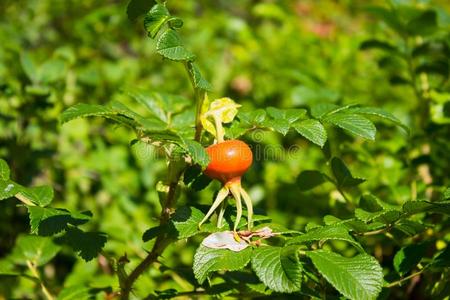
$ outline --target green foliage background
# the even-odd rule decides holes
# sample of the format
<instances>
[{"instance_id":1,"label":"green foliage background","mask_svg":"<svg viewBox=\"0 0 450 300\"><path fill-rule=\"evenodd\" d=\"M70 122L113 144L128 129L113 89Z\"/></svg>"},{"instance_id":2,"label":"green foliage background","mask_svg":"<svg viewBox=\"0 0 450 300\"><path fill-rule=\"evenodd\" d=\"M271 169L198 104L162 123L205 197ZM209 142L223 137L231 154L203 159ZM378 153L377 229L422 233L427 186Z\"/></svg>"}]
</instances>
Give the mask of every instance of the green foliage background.
<instances>
[{"instance_id":1,"label":"green foliage background","mask_svg":"<svg viewBox=\"0 0 450 300\"><path fill-rule=\"evenodd\" d=\"M308 107L321 101L341 105L358 103L381 108L393 114L412 129L410 135L388 123L379 123L375 142L356 138L336 128L329 128L329 152L342 158L355 176L368 180L347 192L350 202L346 202L332 184L326 183L306 192L299 188L298 174L307 169L330 173L328 160L320 148L291 131L285 136L273 132L257 131L243 137L254 148L256 161L243 180L259 211L264 211L277 223L296 231L322 223L325 215L333 215L344 219L351 216L360 196L369 191L387 203L398 206L409 200L440 198L449 184L450 162L450 114L449 73L450 7L447 1L391 1L396 5L435 9L439 28L431 35L423 31L407 45L399 34L367 9L368 5L389 6L385 1L225 1L168 1L171 12L185 21L181 32L186 45L197 57L197 62L213 87L210 99L228 96L243 105L243 112L270 106L281 108ZM58 120L63 110L77 103L104 104L117 99L139 112L141 108L121 91L136 87L151 91L180 94L191 100L192 91L181 65L164 61L155 51L155 42L147 38L140 18L135 22L128 20L126 1L0 1L0 155L11 167L12 180L27 186L48 184L55 188L55 206L78 211L90 210L94 216L84 229L107 233L108 241L99 257L86 263L65 248L43 268L42 273L55 295L65 287L79 285L104 291L98 299L118 288L118 283L111 262L126 253L133 266L145 256L154 241L142 242L142 233L158 224L160 205L156 185L165 176L166 163L155 149L142 143L130 144L135 135L125 128L112 125L101 119L79 119L62 126ZM183 291L191 290L198 285L192 272L193 257L201 238L196 237L170 245L156 266L137 281L134 297L143 298L149 294L172 289ZM369 237L362 242L367 252L377 258L388 274L393 267L394 256L403 246L424 241L430 242L428 258L450 242L448 217L439 215L419 220L428 228L419 234L397 241L384 235ZM435 41L441 41L444 49L426 52L435 68L418 75L418 85L429 84L430 105L425 107L416 90L403 82L408 75L408 67L390 52L361 50L361 44L370 38L386 41L401 49L419 44L431 36ZM2 201L0 212L0 258L6 258L13 250L17 238L30 232L27 210L12 199ZM42 296L35 282L23 277L1 276L0 281L0 299L36 299ZM400 287L390 291L392 299L409 297L412 293L449 297L447 270L412 286L412 290ZM209 205L219 185L214 183L199 193L184 187L179 204ZM349 257L356 250L344 242L335 242L330 247ZM240 280L230 276L228 286Z\"/></svg>"}]
</instances>

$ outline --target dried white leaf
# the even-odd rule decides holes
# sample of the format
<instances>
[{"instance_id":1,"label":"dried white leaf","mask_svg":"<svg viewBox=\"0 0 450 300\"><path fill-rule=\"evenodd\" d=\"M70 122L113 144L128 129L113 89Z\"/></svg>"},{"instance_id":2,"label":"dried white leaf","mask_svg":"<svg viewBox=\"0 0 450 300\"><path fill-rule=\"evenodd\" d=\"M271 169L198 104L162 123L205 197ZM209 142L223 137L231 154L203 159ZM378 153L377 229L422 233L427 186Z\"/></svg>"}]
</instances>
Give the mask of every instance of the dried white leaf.
<instances>
[{"instance_id":1,"label":"dried white leaf","mask_svg":"<svg viewBox=\"0 0 450 300\"><path fill-rule=\"evenodd\" d=\"M211 234L202 241L202 245L209 248L218 249L228 249L233 251L238 252L243 250L249 246L244 240L236 241L233 231L225 231L223 232L219 232Z\"/></svg>"}]
</instances>

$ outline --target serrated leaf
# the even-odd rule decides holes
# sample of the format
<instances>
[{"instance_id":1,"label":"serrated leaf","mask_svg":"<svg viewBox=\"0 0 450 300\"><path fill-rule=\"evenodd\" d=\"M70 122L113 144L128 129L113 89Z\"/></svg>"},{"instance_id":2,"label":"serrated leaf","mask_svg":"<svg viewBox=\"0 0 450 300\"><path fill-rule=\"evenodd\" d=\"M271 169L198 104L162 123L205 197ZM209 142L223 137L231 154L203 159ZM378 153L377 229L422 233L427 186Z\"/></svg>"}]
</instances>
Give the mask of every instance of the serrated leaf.
<instances>
[{"instance_id":1,"label":"serrated leaf","mask_svg":"<svg viewBox=\"0 0 450 300\"><path fill-rule=\"evenodd\" d=\"M356 218L365 222L368 223L368 222L377 221L381 222L385 224L391 224L397 220L401 217L401 212L396 210L386 210L375 212L368 212L362 209L358 208L356 209L355 210L355 214Z\"/></svg>"},{"instance_id":2,"label":"serrated leaf","mask_svg":"<svg viewBox=\"0 0 450 300\"><path fill-rule=\"evenodd\" d=\"M45 237L41 237L33 235L21 235L16 241L14 249L13 248L12 258L16 264L26 264L26 261L29 261L38 266L44 265L57 255L60 250L60 246L54 244L50 238Z\"/></svg>"},{"instance_id":3,"label":"serrated leaf","mask_svg":"<svg viewBox=\"0 0 450 300\"><path fill-rule=\"evenodd\" d=\"M212 90L212 86L211 85L202 75L199 69L195 63L190 63L189 65L189 69L192 75L194 82L195 87L201 89L205 91L209 91Z\"/></svg>"},{"instance_id":4,"label":"serrated leaf","mask_svg":"<svg viewBox=\"0 0 450 300\"><path fill-rule=\"evenodd\" d=\"M339 127L349 132L354 135L359 136L366 139L373 140L375 139L376 129L375 125L371 121L366 118L354 113L348 113L341 112L329 114L323 117L323 120L334 125Z\"/></svg>"},{"instance_id":5,"label":"serrated leaf","mask_svg":"<svg viewBox=\"0 0 450 300\"><path fill-rule=\"evenodd\" d=\"M283 247L261 246L261 247L254 249L252 257L252 268L260 280L268 287L276 292L291 293L300 290L302 279L302 267L299 260L296 246Z\"/></svg>"},{"instance_id":6,"label":"serrated leaf","mask_svg":"<svg viewBox=\"0 0 450 300\"><path fill-rule=\"evenodd\" d=\"M62 237L58 238L59 242L66 244L72 248L76 252L86 261L89 261L96 257L102 249L107 241L107 234L100 232L85 232L78 228L74 227L70 227Z\"/></svg>"},{"instance_id":7,"label":"serrated leaf","mask_svg":"<svg viewBox=\"0 0 450 300\"><path fill-rule=\"evenodd\" d=\"M48 205L52 202L54 196L54 192L52 188L49 186L36 186L38 187L33 187L29 188L23 187L20 188L20 193L21 195L37 205L44 207Z\"/></svg>"},{"instance_id":8,"label":"serrated leaf","mask_svg":"<svg viewBox=\"0 0 450 300\"><path fill-rule=\"evenodd\" d=\"M244 112L239 112L238 117L243 123L250 125L259 125L263 123L266 119L266 115L267 115L266 111L262 109L256 109L256 110Z\"/></svg>"},{"instance_id":9,"label":"serrated leaf","mask_svg":"<svg viewBox=\"0 0 450 300\"><path fill-rule=\"evenodd\" d=\"M62 231L67 229L69 224L74 225L80 225L85 223L89 221L92 216L88 213L76 213L72 215L70 212L64 209L47 208L36 206L27 206L28 211L30 219L31 233L38 234L43 236L47 236L56 234Z\"/></svg>"},{"instance_id":10,"label":"serrated leaf","mask_svg":"<svg viewBox=\"0 0 450 300\"><path fill-rule=\"evenodd\" d=\"M170 222L173 227L176 239L185 239L195 235L200 232L198 226L201 220L204 218L205 214L198 209L193 207L184 206L177 209L175 213L171 219Z\"/></svg>"},{"instance_id":11,"label":"serrated leaf","mask_svg":"<svg viewBox=\"0 0 450 300\"><path fill-rule=\"evenodd\" d=\"M344 241L349 243L361 252L364 252L364 250L360 244L350 235L347 228L341 225L330 225L326 226L314 228L304 234L298 236L291 239L286 243L289 245L296 244L300 244L313 241L320 241L320 244L329 240L339 240Z\"/></svg>"},{"instance_id":12,"label":"serrated leaf","mask_svg":"<svg viewBox=\"0 0 450 300\"><path fill-rule=\"evenodd\" d=\"M116 101L111 101L110 106L113 110L119 114L124 116L132 120L135 120L138 125L132 127L138 127L138 126L147 132L159 132L163 131L167 129L168 125L167 123L153 116L148 117L144 117L136 113L120 102Z\"/></svg>"},{"instance_id":13,"label":"serrated leaf","mask_svg":"<svg viewBox=\"0 0 450 300\"><path fill-rule=\"evenodd\" d=\"M216 249L208 248L202 245L200 245L195 254L194 257L193 269L195 277L201 285L205 281L209 274L216 271L233 271L243 269L249 262L252 255L252 248L247 248L239 252L235 252L227 249Z\"/></svg>"},{"instance_id":14,"label":"serrated leaf","mask_svg":"<svg viewBox=\"0 0 450 300\"><path fill-rule=\"evenodd\" d=\"M199 143L193 140L186 139L182 139L183 143L183 147L184 149L189 155L192 158L193 162L199 164L202 168L206 168L208 165L210 161L210 159L204 147Z\"/></svg>"},{"instance_id":15,"label":"serrated leaf","mask_svg":"<svg viewBox=\"0 0 450 300\"><path fill-rule=\"evenodd\" d=\"M107 117L117 115L117 113L111 108L106 106L81 103L79 103L70 107L63 112L61 116L61 123L65 123L74 119L95 116L100 116Z\"/></svg>"},{"instance_id":16,"label":"serrated leaf","mask_svg":"<svg viewBox=\"0 0 450 300\"><path fill-rule=\"evenodd\" d=\"M328 181L325 175L321 172L314 170L306 170L301 172L298 176L296 181L297 185L300 189L300 190L305 191L312 189Z\"/></svg>"},{"instance_id":17,"label":"serrated leaf","mask_svg":"<svg viewBox=\"0 0 450 300\"><path fill-rule=\"evenodd\" d=\"M325 129L323 125L317 120L311 119L302 121L293 124L293 128L301 135L312 142L321 147L324 146L327 139L327 134Z\"/></svg>"},{"instance_id":18,"label":"serrated leaf","mask_svg":"<svg viewBox=\"0 0 450 300\"><path fill-rule=\"evenodd\" d=\"M10 176L10 169L8 165L5 160L1 159L0 160L0 180L9 180Z\"/></svg>"},{"instance_id":19,"label":"serrated leaf","mask_svg":"<svg viewBox=\"0 0 450 300\"><path fill-rule=\"evenodd\" d=\"M349 187L356 186L364 182L365 180L366 179L352 177L353 176L350 171L345 164L340 158L334 157L333 157L331 161L331 165L332 171L337 181L338 186L345 187Z\"/></svg>"},{"instance_id":20,"label":"serrated leaf","mask_svg":"<svg viewBox=\"0 0 450 300\"><path fill-rule=\"evenodd\" d=\"M335 253L329 252L321 250L307 252L307 256L311 259L314 265L330 284L334 286L341 294L348 298L357 300L376 299L381 290L383 281L383 276L382 269L376 259L366 254L360 254L352 258L347 258Z\"/></svg>"},{"instance_id":21,"label":"serrated leaf","mask_svg":"<svg viewBox=\"0 0 450 300\"><path fill-rule=\"evenodd\" d=\"M305 116L306 114L306 110L304 109L281 109L274 107L267 107L266 110L269 116L273 118L274 119L283 119L287 121L290 124Z\"/></svg>"},{"instance_id":22,"label":"serrated leaf","mask_svg":"<svg viewBox=\"0 0 450 300\"><path fill-rule=\"evenodd\" d=\"M170 15L169 11L167 9L164 4L159 4L159 3L155 5L151 8L151 9L146 15L144 19L144 27L148 33L149 37L154 38L157 34L161 27L169 19Z\"/></svg>"},{"instance_id":23,"label":"serrated leaf","mask_svg":"<svg viewBox=\"0 0 450 300\"><path fill-rule=\"evenodd\" d=\"M311 106L311 115L315 118L319 119L326 115L328 113L329 113L339 107L339 106L336 105L331 103L319 103Z\"/></svg>"},{"instance_id":24,"label":"serrated leaf","mask_svg":"<svg viewBox=\"0 0 450 300\"><path fill-rule=\"evenodd\" d=\"M409 133L409 127L404 124L396 117L390 113L383 110L383 109L375 107L358 107L354 108L350 108L349 111L353 113L361 114L365 115L378 117L382 119L387 120L399 126Z\"/></svg>"},{"instance_id":25,"label":"serrated leaf","mask_svg":"<svg viewBox=\"0 0 450 300\"><path fill-rule=\"evenodd\" d=\"M180 61L191 61L195 59L195 55L188 50L184 47L180 37L176 31L172 29L168 29L163 33L161 35L158 39L156 47L157 52L164 57L171 60Z\"/></svg>"},{"instance_id":26,"label":"serrated leaf","mask_svg":"<svg viewBox=\"0 0 450 300\"><path fill-rule=\"evenodd\" d=\"M428 243L421 243L417 244L410 245L403 247L396 253L394 257L393 264L395 269L400 275L404 275L417 265L425 254L427 249L429 245Z\"/></svg>"},{"instance_id":27,"label":"serrated leaf","mask_svg":"<svg viewBox=\"0 0 450 300\"><path fill-rule=\"evenodd\" d=\"M438 201L432 202L423 200L420 200L416 201L408 201L404 203L402 208L404 213L411 214L415 214L424 212L428 212L440 214L450 214L450 202L448 201Z\"/></svg>"},{"instance_id":28,"label":"serrated leaf","mask_svg":"<svg viewBox=\"0 0 450 300\"><path fill-rule=\"evenodd\" d=\"M265 120L262 125L282 134L285 135L288 133L290 126L289 122L287 120L283 119L272 119L268 120Z\"/></svg>"}]
</instances>

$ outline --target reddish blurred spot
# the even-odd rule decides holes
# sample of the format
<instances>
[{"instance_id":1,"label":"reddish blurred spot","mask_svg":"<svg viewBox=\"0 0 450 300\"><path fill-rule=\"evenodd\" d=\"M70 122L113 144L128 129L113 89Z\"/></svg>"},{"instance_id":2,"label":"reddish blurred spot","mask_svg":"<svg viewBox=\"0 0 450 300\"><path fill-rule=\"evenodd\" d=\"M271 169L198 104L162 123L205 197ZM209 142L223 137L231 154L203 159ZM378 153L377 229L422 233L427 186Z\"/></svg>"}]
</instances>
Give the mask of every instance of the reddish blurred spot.
<instances>
[{"instance_id":1,"label":"reddish blurred spot","mask_svg":"<svg viewBox=\"0 0 450 300\"><path fill-rule=\"evenodd\" d=\"M250 92L251 92L253 86L251 81L247 76L243 75L240 75L236 77L231 81L231 88L239 94L242 95L246 95Z\"/></svg>"}]
</instances>

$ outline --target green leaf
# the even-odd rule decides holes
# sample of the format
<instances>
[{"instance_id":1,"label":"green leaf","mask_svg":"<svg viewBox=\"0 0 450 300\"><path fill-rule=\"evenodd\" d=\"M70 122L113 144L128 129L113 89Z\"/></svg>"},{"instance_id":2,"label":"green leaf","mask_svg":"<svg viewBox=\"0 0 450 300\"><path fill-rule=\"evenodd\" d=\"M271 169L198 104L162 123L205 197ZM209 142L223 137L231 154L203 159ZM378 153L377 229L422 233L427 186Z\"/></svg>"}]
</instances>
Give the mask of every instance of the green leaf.
<instances>
[{"instance_id":1,"label":"green leaf","mask_svg":"<svg viewBox=\"0 0 450 300\"><path fill-rule=\"evenodd\" d=\"M450 248L448 245L444 250L438 253L435 256L432 261L432 266L438 268L450 268Z\"/></svg>"},{"instance_id":2,"label":"green leaf","mask_svg":"<svg viewBox=\"0 0 450 300\"><path fill-rule=\"evenodd\" d=\"M296 181L297 185L300 189L300 190L305 191L312 189L328 181L327 177L321 172L314 170L306 170L301 172L298 176Z\"/></svg>"},{"instance_id":3,"label":"green leaf","mask_svg":"<svg viewBox=\"0 0 450 300\"><path fill-rule=\"evenodd\" d=\"M88 300L92 299L92 296L90 292L91 289L82 285L76 285L74 286L64 287L60 292L57 297L56 300Z\"/></svg>"},{"instance_id":4,"label":"green leaf","mask_svg":"<svg viewBox=\"0 0 450 300\"><path fill-rule=\"evenodd\" d=\"M21 52L20 55L20 61L22 68L27 76L29 78L31 82L36 83L38 80L38 72L37 68L35 64L32 60L31 57L28 52Z\"/></svg>"},{"instance_id":5,"label":"green leaf","mask_svg":"<svg viewBox=\"0 0 450 300\"><path fill-rule=\"evenodd\" d=\"M443 194L443 200L445 200L450 199L450 188L448 187L447 187Z\"/></svg>"},{"instance_id":6,"label":"green leaf","mask_svg":"<svg viewBox=\"0 0 450 300\"><path fill-rule=\"evenodd\" d=\"M265 110L261 109L257 109L252 111L247 112L243 112L239 111L237 115L240 120L249 125L261 125L266 119L267 114Z\"/></svg>"},{"instance_id":7,"label":"green leaf","mask_svg":"<svg viewBox=\"0 0 450 300\"><path fill-rule=\"evenodd\" d=\"M262 246L254 249L252 256L252 268L261 281L268 287L277 292L290 293L300 290L302 279L302 267L299 260L296 246L284 247Z\"/></svg>"},{"instance_id":8,"label":"green leaf","mask_svg":"<svg viewBox=\"0 0 450 300\"><path fill-rule=\"evenodd\" d=\"M397 13L392 10L387 9L383 7L377 6L370 6L366 8L366 10L373 15L383 20L386 24L399 33L404 33L405 29L402 23L399 19L397 15Z\"/></svg>"},{"instance_id":9,"label":"green leaf","mask_svg":"<svg viewBox=\"0 0 450 300\"><path fill-rule=\"evenodd\" d=\"M428 243L422 243L418 244L413 244L402 248L395 254L393 262L394 267L397 272L402 276L408 272L417 265L425 254L427 249L429 245Z\"/></svg>"},{"instance_id":10,"label":"green leaf","mask_svg":"<svg viewBox=\"0 0 450 300\"><path fill-rule=\"evenodd\" d=\"M301 244L307 242L316 241L320 241L321 244L329 240L339 240L344 241L349 243L361 252L364 252L364 250L360 244L349 234L348 230L345 226L339 225L330 225L326 226L314 228L302 235L295 237L291 239L287 242L288 245L297 244Z\"/></svg>"},{"instance_id":11,"label":"green leaf","mask_svg":"<svg viewBox=\"0 0 450 300\"><path fill-rule=\"evenodd\" d=\"M356 209L355 210L355 215L358 219L368 223L368 222L377 221L390 225L396 221L401 217L401 212L396 210L386 210L375 212L368 212L362 209L358 208Z\"/></svg>"},{"instance_id":12,"label":"green leaf","mask_svg":"<svg viewBox=\"0 0 450 300\"><path fill-rule=\"evenodd\" d=\"M195 235L199 233L198 223L204 218L205 214L195 207L184 206L179 208L178 208L173 216L170 221L171 224L175 230L175 237L178 239L185 239Z\"/></svg>"},{"instance_id":13,"label":"green leaf","mask_svg":"<svg viewBox=\"0 0 450 300\"><path fill-rule=\"evenodd\" d=\"M321 250L307 252L307 256L311 259L314 265L330 284L334 286L341 294L350 299L360 300L371 299L375 299L380 292L382 287L383 279L382 269L376 259L366 254L360 254L352 258L347 258L335 253L329 252Z\"/></svg>"},{"instance_id":14,"label":"green leaf","mask_svg":"<svg viewBox=\"0 0 450 300\"><path fill-rule=\"evenodd\" d=\"M408 201L404 203L402 208L405 213L410 214L415 214L425 212L430 212L440 214L450 214L450 202L446 201L439 201L431 202L423 200L420 200L416 201Z\"/></svg>"},{"instance_id":15,"label":"green leaf","mask_svg":"<svg viewBox=\"0 0 450 300\"><path fill-rule=\"evenodd\" d=\"M424 11L416 17L412 19L407 23L406 28L409 34L416 35L428 35L432 34L436 32L438 28L437 19L437 14L433 9Z\"/></svg>"},{"instance_id":16,"label":"green leaf","mask_svg":"<svg viewBox=\"0 0 450 300\"><path fill-rule=\"evenodd\" d=\"M334 125L339 127L349 132L354 135L359 136L366 139L375 140L376 128L372 122L366 118L358 114L346 113L333 113L327 115L323 117L323 120Z\"/></svg>"},{"instance_id":17,"label":"green leaf","mask_svg":"<svg viewBox=\"0 0 450 300\"><path fill-rule=\"evenodd\" d=\"M369 193L366 193L361 196L359 203L359 207L364 210L371 213L376 212L378 212L384 210L399 210L402 206L390 204L383 201L374 195Z\"/></svg>"},{"instance_id":18,"label":"green leaf","mask_svg":"<svg viewBox=\"0 0 450 300\"><path fill-rule=\"evenodd\" d=\"M108 117L113 116L119 114L108 106L80 103L70 107L63 112L61 116L61 123L65 123L74 119L95 116L99 116Z\"/></svg>"},{"instance_id":19,"label":"green leaf","mask_svg":"<svg viewBox=\"0 0 450 300\"><path fill-rule=\"evenodd\" d=\"M274 119L283 119L287 121L290 124L305 116L306 114L306 110L304 109L279 109L275 107L269 107L265 109L270 117L271 116Z\"/></svg>"},{"instance_id":20,"label":"green leaf","mask_svg":"<svg viewBox=\"0 0 450 300\"><path fill-rule=\"evenodd\" d=\"M350 108L349 111L353 113L365 115L369 116L373 116L389 121L402 128L407 132L409 133L409 127L404 124L396 117L390 113L383 110L383 109L375 107L358 107L354 108Z\"/></svg>"},{"instance_id":21,"label":"green leaf","mask_svg":"<svg viewBox=\"0 0 450 300\"><path fill-rule=\"evenodd\" d=\"M52 188L49 186L36 186L38 187L33 187L29 188L23 187L20 188L20 194L24 197L28 199L30 201L42 207L44 207L48 205L52 202L54 196L54 192Z\"/></svg>"},{"instance_id":22,"label":"green leaf","mask_svg":"<svg viewBox=\"0 0 450 300\"><path fill-rule=\"evenodd\" d=\"M163 226L159 225L151 228L145 231L142 237L143 242L147 242L155 238L165 232L167 228L167 226Z\"/></svg>"},{"instance_id":23,"label":"green leaf","mask_svg":"<svg viewBox=\"0 0 450 300\"><path fill-rule=\"evenodd\" d=\"M157 42L156 49L159 54L168 59L176 61L191 61L195 59L195 55L193 54L184 47L180 38L177 32L172 29L168 29L159 37Z\"/></svg>"},{"instance_id":24,"label":"green leaf","mask_svg":"<svg viewBox=\"0 0 450 300\"><path fill-rule=\"evenodd\" d=\"M317 120L312 119L308 119L293 124L293 128L300 134L307 139L319 146L322 147L324 146L327 139L327 134L325 129L323 125Z\"/></svg>"},{"instance_id":25,"label":"green leaf","mask_svg":"<svg viewBox=\"0 0 450 300\"><path fill-rule=\"evenodd\" d=\"M183 147L184 149L189 155L192 158L193 162L199 164L202 168L206 168L208 165L210 161L210 159L204 147L199 143L193 140L186 139L182 139L183 143Z\"/></svg>"},{"instance_id":26,"label":"green leaf","mask_svg":"<svg viewBox=\"0 0 450 300\"><path fill-rule=\"evenodd\" d=\"M386 51L391 53L395 53L399 51L398 50L396 47L385 41L381 41L376 39L370 39L361 43L360 48L361 50L374 49L378 49Z\"/></svg>"},{"instance_id":27,"label":"green leaf","mask_svg":"<svg viewBox=\"0 0 450 300\"><path fill-rule=\"evenodd\" d=\"M210 91L212 90L212 86L211 85L202 75L199 69L195 63L191 63L187 66L189 66L189 70L191 73L194 80L194 83L195 87L201 89L205 91Z\"/></svg>"},{"instance_id":28,"label":"green leaf","mask_svg":"<svg viewBox=\"0 0 450 300\"><path fill-rule=\"evenodd\" d=\"M290 126L289 122L287 120L283 119L268 119L270 120L265 120L262 125L282 134L285 135L288 133Z\"/></svg>"},{"instance_id":29,"label":"green leaf","mask_svg":"<svg viewBox=\"0 0 450 300\"><path fill-rule=\"evenodd\" d=\"M252 256L252 248L250 247L238 252L233 251L226 249L218 249L208 248L202 245L201 244L194 255L193 270L195 277L201 285L205 281L211 272L220 271L233 271L242 269L248 264Z\"/></svg>"},{"instance_id":30,"label":"green leaf","mask_svg":"<svg viewBox=\"0 0 450 300\"><path fill-rule=\"evenodd\" d=\"M365 180L366 179L352 177L353 176L350 171L346 166L344 162L339 158L335 157L333 157L331 161L331 165L332 171L337 181L338 186L343 187L349 187L356 186L364 182Z\"/></svg>"},{"instance_id":31,"label":"green leaf","mask_svg":"<svg viewBox=\"0 0 450 300\"><path fill-rule=\"evenodd\" d=\"M415 68L414 72L417 73L424 73L441 75L442 77L447 78L449 73L450 66L449 65L448 59L446 58L447 59L443 59L425 63L419 65Z\"/></svg>"},{"instance_id":32,"label":"green leaf","mask_svg":"<svg viewBox=\"0 0 450 300\"><path fill-rule=\"evenodd\" d=\"M89 261L96 257L102 249L107 241L107 237L105 233L97 232L85 232L75 227L70 227L62 237L57 239L58 241L69 246L82 257L85 261Z\"/></svg>"},{"instance_id":33,"label":"green leaf","mask_svg":"<svg viewBox=\"0 0 450 300\"><path fill-rule=\"evenodd\" d=\"M138 17L144 15L152 6L154 2L155 1L145 0L130 0L127 6L127 14L128 18L132 21L136 20Z\"/></svg>"},{"instance_id":34,"label":"green leaf","mask_svg":"<svg viewBox=\"0 0 450 300\"><path fill-rule=\"evenodd\" d=\"M379 199L373 195L371 194L367 194L362 195L359 202L359 207L364 210L371 212L375 212L383 210L383 206L380 203Z\"/></svg>"},{"instance_id":35,"label":"green leaf","mask_svg":"<svg viewBox=\"0 0 450 300\"><path fill-rule=\"evenodd\" d=\"M125 93L131 97L136 101L146 107L151 114L166 123L169 123L169 115L177 114L186 110L186 107L190 106L190 101L186 98L182 96L164 93L155 92L151 92L139 89L133 88L135 89L126 89Z\"/></svg>"},{"instance_id":36,"label":"green leaf","mask_svg":"<svg viewBox=\"0 0 450 300\"><path fill-rule=\"evenodd\" d=\"M170 18L170 14L165 5L166 4L161 4L157 3L159 4L154 5L151 9L146 15L144 19L144 26L146 30L148 33L149 37L154 38L157 34L161 27Z\"/></svg>"},{"instance_id":37,"label":"green leaf","mask_svg":"<svg viewBox=\"0 0 450 300\"><path fill-rule=\"evenodd\" d=\"M31 235L22 235L16 240L16 244L13 250L12 259L18 264L26 264L26 261L29 261L38 266L44 265L57 255L60 250L60 246L54 244L50 238L42 237Z\"/></svg>"},{"instance_id":38,"label":"green leaf","mask_svg":"<svg viewBox=\"0 0 450 300\"><path fill-rule=\"evenodd\" d=\"M400 231L409 236L413 236L418 234L424 232L426 228L422 223L415 221L414 221L407 219L403 219L397 224L395 224L395 229L399 230Z\"/></svg>"},{"instance_id":39,"label":"green leaf","mask_svg":"<svg viewBox=\"0 0 450 300\"><path fill-rule=\"evenodd\" d=\"M311 106L311 115L315 118L319 119L321 118L332 111L340 107L336 105L331 103L319 103Z\"/></svg>"},{"instance_id":40,"label":"green leaf","mask_svg":"<svg viewBox=\"0 0 450 300\"><path fill-rule=\"evenodd\" d=\"M15 267L15 265L8 257L1 260L0 261L0 279L2 275L3 276L20 276L21 274L21 272L17 271Z\"/></svg>"},{"instance_id":41,"label":"green leaf","mask_svg":"<svg viewBox=\"0 0 450 300\"><path fill-rule=\"evenodd\" d=\"M29 212L31 231L31 233L47 236L56 234L62 231L67 229L69 224L74 225L80 225L86 223L91 219L91 214L86 212L82 213L76 213L72 215L70 212L64 209L47 208L36 206L26 206Z\"/></svg>"},{"instance_id":42,"label":"green leaf","mask_svg":"<svg viewBox=\"0 0 450 300\"><path fill-rule=\"evenodd\" d=\"M66 64L63 60L59 59L52 59L47 61L42 65L40 66L38 74L38 81L43 83L47 83L48 84L53 83L64 78L66 70Z\"/></svg>"},{"instance_id":43,"label":"green leaf","mask_svg":"<svg viewBox=\"0 0 450 300\"><path fill-rule=\"evenodd\" d=\"M1 159L0 160L0 180L9 180L10 176L10 170L8 165L5 160Z\"/></svg>"},{"instance_id":44,"label":"green leaf","mask_svg":"<svg viewBox=\"0 0 450 300\"><path fill-rule=\"evenodd\" d=\"M7 181L1 180L0 181L0 200L2 200L14 197L22 188L21 186L14 182L10 180L5 180Z\"/></svg>"}]
</instances>

